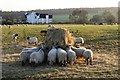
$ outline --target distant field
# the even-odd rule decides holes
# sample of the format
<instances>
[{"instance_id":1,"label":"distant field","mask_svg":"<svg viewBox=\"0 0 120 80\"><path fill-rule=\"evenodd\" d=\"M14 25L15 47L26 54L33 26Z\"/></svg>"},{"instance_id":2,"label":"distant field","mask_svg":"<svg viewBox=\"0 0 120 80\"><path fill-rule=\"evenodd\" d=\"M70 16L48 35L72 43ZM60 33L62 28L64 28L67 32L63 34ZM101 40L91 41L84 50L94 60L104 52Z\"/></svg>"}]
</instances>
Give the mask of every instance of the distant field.
<instances>
[{"instance_id":1,"label":"distant field","mask_svg":"<svg viewBox=\"0 0 120 80\"><path fill-rule=\"evenodd\" d=\"M14 25L9 30L8 26L3 26L2 31L2 51L3 56L2 60L0 60L3 64L3 74L2 72L3 78L10 78L8 77L15 78L40 78L45 79L52 78L50 79L59 78L102 78L120 78L118 74L118 72L120 72L118 69L118 59L119 61L118 54L118 26L116 25L88 25L82 26L84 25L62 24L56 24L54 25L58 28L60 28L60 27L69 29L69 31L73 31L74 32L73 36L78 37L83 37L85 41L85 45L83 45L87 48L91 48L93 50L94 54L94 59L92 67L90 64L89 66L85 65L84 61L80 59L77 60L77 64L76 64L73 66L61 67L57 65L51 67L46 64L42 66L39 66L35 68L33 68L29 66L22 67L19 58L19 54L22 48L24 48L26 45L26 37L29 36L34 36L38 37L40 43L44 41L44 38L41 36L40 31L46 29L48 25L18 25L20 26ZM11 37L11 35L14 33L18 33L19 35L19 37L17 43L13 43ZM74 33L77 31L78 29L78 33Z\"/></svg>"},{"instance_id":2,"label":"distant field","mask_svg":"<svg viewBox=\"0 0 120 80\"><path fill-rule=\"evenodd\" d=\"M54 22L59 22L64 23L65 22L69 22L69 15L67 14L61 15L63 14L59 15L54 15L53 18L53 22L56 21Z\"/></svg>"}]
</instances>

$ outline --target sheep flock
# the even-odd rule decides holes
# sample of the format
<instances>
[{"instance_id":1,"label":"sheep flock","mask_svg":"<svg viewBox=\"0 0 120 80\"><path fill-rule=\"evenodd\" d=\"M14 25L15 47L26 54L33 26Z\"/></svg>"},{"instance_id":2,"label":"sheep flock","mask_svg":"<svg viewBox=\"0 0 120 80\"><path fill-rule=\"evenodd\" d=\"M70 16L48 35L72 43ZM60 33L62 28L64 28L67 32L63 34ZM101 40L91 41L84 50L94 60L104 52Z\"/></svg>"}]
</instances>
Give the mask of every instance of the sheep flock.
<instances>
[{"instance_id":1,"label":"sheep flock","mask_svg":"<svg viewBox=\"0 0 120 80\"><path fill-rule=\"evenodd\" d=\"M47 63L47 64L52 66L53 65L57 64L59 65L66 66L66 64L68 64L72 65L76 64L76 60L78 57L83 58L84 58L86 64L89 65L89 64L92 65L93 57L93 51L91 49L87 49L84 47L80 47L76 46L77 44L84 45L84 43L85 43L83 38L81 37L76 37L78 38L73 37L69 31L65 29L59 29L52 25L49 25L48 28L45 33L45 35L46 33L45 38L46 39L43 44L42 42L39 46L38 43L38 39L36 37L32 38L28 37L28 39L27 37L28 43L32 43L33 41L37 46L38 44L38 46L30 48L23 48L21 52L20 53L20 58L22 66L26 65L27 64L31 65L32 66L42 65L43 63Z\"/></svg>"}]
</instances>

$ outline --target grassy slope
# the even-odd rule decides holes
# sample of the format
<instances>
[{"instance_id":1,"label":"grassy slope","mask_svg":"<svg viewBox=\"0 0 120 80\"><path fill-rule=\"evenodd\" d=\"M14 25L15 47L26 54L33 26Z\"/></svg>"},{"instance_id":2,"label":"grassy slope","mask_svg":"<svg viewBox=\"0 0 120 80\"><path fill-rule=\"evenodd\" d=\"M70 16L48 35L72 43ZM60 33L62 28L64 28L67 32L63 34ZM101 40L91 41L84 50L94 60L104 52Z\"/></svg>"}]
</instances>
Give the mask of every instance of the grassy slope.
<instances>
[{"instance_id":1,"label":"grassy slope","mask_svg":"<svg viewBox=\"0 0 120 80\"><path fill-rule=\"evenodd\" d=\"M63 24L57 25L59 24L55 24L56 27L63 27L75 32L76 32L77 29L80 32L76 34L72 34L76 37L82 36L85 40L85 47L91 47L94 53L94 65L92 66L86 66L85 64L78 61L79 64L74 65L76 66L61 67L57 66L51 67L47 65L35 68L34 69L30 67L24 67L24 68L20 66L19 58L19 54L18 54L22 48L22 47L26 45L25 40L26 40L25 37L28 36L35 36L39 38L39 40L43 41L43 39L40 34L40 30L44 29L48 29L47 28L48 25L40 25L18 26L15 25L10 29L6 26L3 27L2 32L3 50L4 56L2 60L4 62L3 65L3 77L15 77L13 78L20 77L33 77L50 78L48 77L55 78L63 78L67 77L69 78L73 77L76 78L80 77L85 78L91 77L92 78L98 77L103 78L109 77L108 78L112 77L113 78L118 78L117 72L118 70L118 54L117 56L118 50L118 27L115 25L101 25L103 26L97 25L87 25L85 26L81 25ZM15 44L11 42L11 34L14 34L12 33L17 33L19 34L18 45L19 46L15 47ZM19 73L19 75L17 74L15 73ZM24 32L25 30L25 34ZM41 70L41 74L40 72ZM52 75L53 74L55 75Z\"/></svg>"}]
</instances>

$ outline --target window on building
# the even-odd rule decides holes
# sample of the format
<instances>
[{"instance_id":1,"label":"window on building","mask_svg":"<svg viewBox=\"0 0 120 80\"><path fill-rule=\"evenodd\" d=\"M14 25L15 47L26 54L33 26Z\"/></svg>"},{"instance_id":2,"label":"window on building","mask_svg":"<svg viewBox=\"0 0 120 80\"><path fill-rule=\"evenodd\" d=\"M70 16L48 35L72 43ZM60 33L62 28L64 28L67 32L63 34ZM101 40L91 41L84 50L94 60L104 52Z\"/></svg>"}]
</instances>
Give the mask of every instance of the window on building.
<instances>
[{"instance_id":1,"label":"window on building","mask_svg":"<svg viewBox=\"0 0 120 80\"><path fill-rule=\"evenodd\" d=\"M49 18L52 18L54 16L50 15L49 14Z\"/></svg>"}]
</instances>

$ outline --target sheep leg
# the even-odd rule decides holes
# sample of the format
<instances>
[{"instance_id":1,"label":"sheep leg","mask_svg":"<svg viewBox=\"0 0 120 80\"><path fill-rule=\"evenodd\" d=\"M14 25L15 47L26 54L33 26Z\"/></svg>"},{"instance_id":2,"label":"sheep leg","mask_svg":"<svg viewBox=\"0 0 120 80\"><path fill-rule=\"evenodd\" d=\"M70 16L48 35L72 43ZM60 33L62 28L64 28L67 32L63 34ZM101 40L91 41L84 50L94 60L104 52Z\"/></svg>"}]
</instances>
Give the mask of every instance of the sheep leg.
<instances>
[{"instance_id":1,"label":"sheep leg","mask_svg":"<svg viewBox=\"0 0 120 80\"><path fill-rule=\"evenodd\" d=\"M22 60L22 66L26 65L25 64L24 60L23 62Z\"/></svg>"},{"instance_id":2,"label":"sheep leg","mask_svg":"<svg viewBox=\"0 0 120 80\"><path fill-rule=\"evenodd\" d=\"M35 47L37 44L37 42L35 42Z\"/></svg>"},{"instance_id":3,"label":"sheep leg","mask_svg":"<svg viewBox=\"0 0 120 80\"><path fill-rule=\"evenodd\" d=\"M51 62L50 60L49 65L51 65L52 67L53 64L52 60Z\"/></svg>"},{"instance_id":4,"label":"sheep leg","mask_svg":"<svg viewBox=\"0 0 120 80\"><path fill-rule=\"evenodd\" d=\"M90 65L92 65L92 60L90 58Z\"/></svg>"},{"instance_id":5,"label":"sheep leg","mask_svg":"<svg viewBox=\"0 0 120 80\"><path fill-rule=\"evenodd\" d=\"M30 43L28 41L27 46L28 48Z\"/></svg>"},{"instance_id":6,"label":"sheep leg","mask_svg":"<svg viewBox=\"0 0 120 80\"><path fill-rule=\"evenodd\" d=\"M83 42L82 46L86 45L84 44Z\"/></svg>"},{"instance_id":7,"label":"sheep leg","mask_svg":"<svg viewBox=\"0 0 120 80\"><path fill-rule=\"evenodd\" d=\"M64 60L60 61L60 66L64 66L64 61L62 61Z\"/></svg>"},{"instance_id":8,"label":"sheep leg","mask_svg":"<svg viewBox=\"0 0 120 80\"><path fill-rule=\"evenodd\" d=\"M34 67L35 67L35 62L31 62L31 66Z\"/></svg>"},{"instance_id":9,"label":"sheep leg","mask_svg":"<svg viewBox=\"0 0 120 80\"><path fill-rule=\"evenodd\" d=\"M70 64L73 65L74 63L75 62L71 61Z\"/></svg>"},{"instance_id":10,"label":"sheep leg","mask_svg":"<svg viewBox=\"0 0 120 80\"><path fill-rule=\"evenodd\" d=\"M56 61L53 61L53 65L57 64L56 63Z\"/></svg>"},{"instance_id":11,"label":"sheep leg","mask_svg":"<svg viewBox=\"0 0 120 80\"><path fill-rule=\"evenodd\" d=\"M36 41L34 44L36 45Z\"/></svg>"},{"instance_id":12,"label":"sheep leg","mask_svg":"<svg viewBox=\"0 0 120 80\"><path fill-rule=\"evenodd\" d=\"M63 61L59 61L59 65L62 66L63 65L62 62Z\"/></svg>"},{"instance_id":13,"label":"sheep leg","mask_svg":"<svg viewBox=\"0 0 120 80\"><path fill-rule=\"evenodd\" d=\"M47 61L48 66L49 64L49 62L51 61Z\"/></svg>"},{"instance_id":14,"label":"sheep leg","mask_svg":"<svg viewBox=\"0 0 120 80\"><path fill-rule=\"evenodd\" d=\"M85 60L87 65L88 65L88 58Z\"/></svg>"},{"instance_id":15,"label":"sheep leg","mask_svg":"<svg viewBox=\"0 0 120 80\"><path fill-rule=\"evenodd\" d=\"M66 66L66 60L64 60L64 66Z\"/></svg>"},{"instance_id":16,"label":"sheep leg","mask_svg":"<svg viewBox=\"0 0 120 80\"><path fill-rule=\"evenodd\" d=\"M75 56L74 62L76 65L76 58Z\"/></svg>"}]
</instances>

